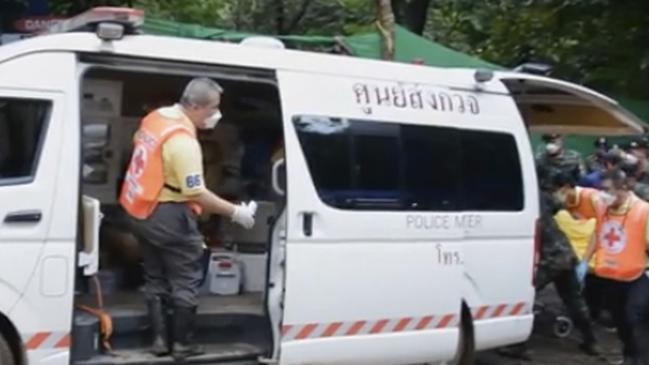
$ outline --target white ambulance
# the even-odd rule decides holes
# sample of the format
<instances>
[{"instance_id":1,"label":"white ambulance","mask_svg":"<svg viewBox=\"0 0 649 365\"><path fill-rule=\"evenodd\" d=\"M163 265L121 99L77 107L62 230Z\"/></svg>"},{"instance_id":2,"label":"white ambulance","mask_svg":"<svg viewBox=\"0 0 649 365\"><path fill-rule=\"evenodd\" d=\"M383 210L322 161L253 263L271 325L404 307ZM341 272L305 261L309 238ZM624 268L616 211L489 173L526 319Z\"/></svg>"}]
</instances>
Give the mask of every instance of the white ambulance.
<instances>
[{"instance_id":1,"label":"white ambulance","mask_svg":"<svg viewBox=\"0 0 649 365\"><path fill-rule=\"evenodd\" d=\"M144 17L141 11L121 8L99 8L57 25L59 32L0 47L0 364L5 365L95 365L171 363L170 358L149 356L150 330L141 291L142 275L138 245L126 227L116 201L138 121L150 109L175 102L189 78L205 75L224 86L223 119L215 131L202 133L207 185L230 200L254 199L260 203L255 229L243 232L226 221L204 216L202 223L209 249L195 339L206 347L206 354L188 359L188 363L235 364L370 364L472 363L476 352L527 340L532 329L534 292L535 228L539 208L533 156L527 130L587 131L594 133L636 133L641 123L611 99L574 84L526 74L426 67L256 46L135 34Z\"/></svg>"}]
</instances>

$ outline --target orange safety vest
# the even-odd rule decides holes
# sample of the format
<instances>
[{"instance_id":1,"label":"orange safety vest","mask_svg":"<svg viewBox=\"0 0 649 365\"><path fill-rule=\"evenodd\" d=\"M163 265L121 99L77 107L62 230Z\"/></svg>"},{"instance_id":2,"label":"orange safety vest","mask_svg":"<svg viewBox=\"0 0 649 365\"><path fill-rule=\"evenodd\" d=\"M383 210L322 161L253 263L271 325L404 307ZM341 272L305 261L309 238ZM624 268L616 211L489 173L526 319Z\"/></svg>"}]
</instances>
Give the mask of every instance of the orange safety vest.
<instances>
[{"instance_id":1,"label":"orange safety vest","mask_svg":"<svg viewBox=\"0 0 649 365\"><path fill-rule=\"evenodd\" d=\"M164 116L157 110L148 114L142 121L140 127L134 137L134 147L132 157L127 170L120 196L120 203L129 214L135 218L144 219L148 218L157 206L160 193L165 186L163 170L162 147L164 142L177 133L184 133L196 139L196 133L182 123L182 119ZM200 207L194 203L188 203L194 212L200 215ZM178 189L175 187L168 187L172 189Z\"/></svg>"},{"instance_id":2,"label":"orange safety vest","mask_svg":"<svg viewBox=\"0 0 649 365\"><path fill-rule=\"evenodd\" d=\"M643 274L646 268L646 245L645 228L649 214L649 204L632 195L628 212L623 215L613 215L602 209L598 214L597 243L597 251L595 272L597 276L620 281L630 281L634 280Z\"/></svg>"},{"instance_id":3,"label":"orange safety vest","mask_svg":"<svg viewBox=\"0 0 649 365\"><path fill-rule=\"evenodd\" d=\"M597 217L597 212L594 206L593 207L592 197L597 193L597 189L587 188L579 188L578 204L571 206L566 206L567 210L578 219L588 219Z\"/></svg>"}]
</instances>

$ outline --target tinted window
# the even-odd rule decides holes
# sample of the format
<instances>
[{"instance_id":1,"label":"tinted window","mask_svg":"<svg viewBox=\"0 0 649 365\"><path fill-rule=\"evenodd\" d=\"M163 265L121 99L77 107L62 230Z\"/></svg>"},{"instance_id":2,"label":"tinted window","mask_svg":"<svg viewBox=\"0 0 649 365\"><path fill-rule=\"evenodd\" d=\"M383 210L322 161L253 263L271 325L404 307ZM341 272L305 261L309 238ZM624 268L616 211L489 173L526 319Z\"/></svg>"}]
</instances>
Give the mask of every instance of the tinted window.
<instances>
[{"instance_id":1,"label":"tinted window","mask_svg":"<svg viewBox=\"0 0 649 365\"><path fill-rule=\"evenodd\" d=\"M305 116L293 118L296 128L316 188L322 200L332 206L345 209L453 211L466 210L520 210L524 207L520 166L515 140L510 134L462 130L444 127L405 125L395 123L373 122L334 118Z\"/></svg>"},{"instance_id":2,"label":"tinted window","mask_svg":"<svg viewBox=\"0 0 649 365\"><path fill-rule=\"evenodd\" d=\"M47 119L51 102L35 100L0 98L0 184L6 184L21 182L34 176L38 158L38 153L43 133L45 123Z\"/></svg>"},{"instance_id":3,"label":"tinted window","mask_svg":"<svg viewBox=\"0 0 649 365\"><path fill-rule=\"evenodd\" d=\"M456 129L437 127L428 127L404 125L401 128L403 147L403 164L402 168L406 183L404 187L414 198L410 208L424 210L449 211L461 209L460 192L460 157Z\"/></svg>"},{"instance_id":4,"label":"tinted window","mask_svg":"<svg viewBox=\"0 0 649 365\"><path fill-rule=\"evenodd\" d=\"M523 187L518 150L514 138L509 134L477 131L462 131L461 135L462 145L462 174L464 205L464 210L494 210L498 211L515 210L522 210L524 204Z\"/></svg>"}]
</instances>

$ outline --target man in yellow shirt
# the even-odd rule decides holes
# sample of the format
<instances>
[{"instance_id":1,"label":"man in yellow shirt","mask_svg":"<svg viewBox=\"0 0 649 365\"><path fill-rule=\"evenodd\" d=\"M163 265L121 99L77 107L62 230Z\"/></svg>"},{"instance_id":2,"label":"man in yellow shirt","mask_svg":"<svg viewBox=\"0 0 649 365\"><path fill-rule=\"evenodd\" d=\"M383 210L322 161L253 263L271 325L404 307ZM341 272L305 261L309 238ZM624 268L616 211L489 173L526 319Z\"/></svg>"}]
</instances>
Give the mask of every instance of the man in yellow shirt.
<instances>
[{"instance_id":1,"label":"man in yellow shirt","mask_svg":"<svg viewBox=\"0 0 649 365\"><path fill-rule=\"evenodd\" d=\"M153 354L161 356L171 352L177 361L202 353L201 349L190 341L196 309L198 304L198 292L203 273L201 261L205 245L198 227L197 216L201 211L228 217L245 228L254 226L255 202L233 205L206 189L204 183L201 148L196 136L196 129L213 129L220 118L219 106L223 89L215 82L206 78L196 78L189 82L185 89L179 104L157 109L145 117L135 137L133 156L127 172L120 202L131 217L133 230L140 240L144 257L145 291L154 334ZM167 348L165 314L166 302L174 307L174 337L171 349Z\"/></svg>"}]
</instances>

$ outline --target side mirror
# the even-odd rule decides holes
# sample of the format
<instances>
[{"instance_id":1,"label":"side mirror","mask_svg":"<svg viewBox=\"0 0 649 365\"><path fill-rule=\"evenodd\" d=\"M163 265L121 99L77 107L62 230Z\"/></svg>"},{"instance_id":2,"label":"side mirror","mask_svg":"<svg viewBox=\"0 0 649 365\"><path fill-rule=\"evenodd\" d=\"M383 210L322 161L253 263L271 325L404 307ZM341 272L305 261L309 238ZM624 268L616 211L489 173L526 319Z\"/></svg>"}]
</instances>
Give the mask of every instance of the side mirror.
<instances>
[{"instance_id":1,"label":"side mirror","mask_svg":"<svg viewBox=\"0 0 649 365\"><path fill-rule=\"evenodd\" d=\"M280 196L285 196L286 184L286 167L284 159L280 159L273 164L272 173L272 185L274 192Z\"/></svg>"}]
</instances>

